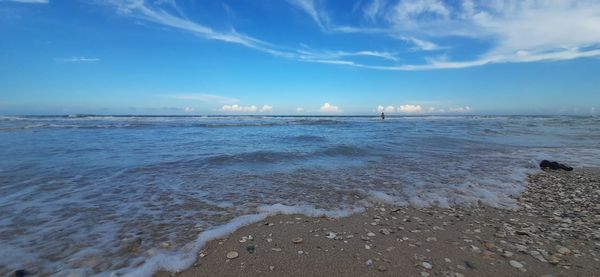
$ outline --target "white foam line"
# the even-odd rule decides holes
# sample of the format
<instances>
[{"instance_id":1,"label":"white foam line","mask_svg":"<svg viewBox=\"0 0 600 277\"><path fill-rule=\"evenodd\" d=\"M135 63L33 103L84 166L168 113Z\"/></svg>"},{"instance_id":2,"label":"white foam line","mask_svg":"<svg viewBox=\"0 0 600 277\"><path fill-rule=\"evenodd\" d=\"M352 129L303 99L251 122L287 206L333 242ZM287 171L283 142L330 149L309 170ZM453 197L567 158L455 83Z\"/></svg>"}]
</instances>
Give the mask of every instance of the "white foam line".
<instances>
[{"instance_id":1,"label":"white foam line","mask_svg":"<svg viewBox=\"0 0 600 277\"><path fill-rule=\"evenodd\" d=\"M196 240L184 246L181 250L183 252L161 252L150 258L139 268L126 269L123 276L132 277L144 277L151 276L159 270L164 270L172 272L179 272L188 268L193 265L197 258L197 253L210 241L228 236L237 230L243 227L263 220L270 216L281 214L302 214L306 216L313 217L325 216L333 218L337 218L349 216L358 213L363 212L365 209L361 207L355 207L348 209L340 209L330 210L318 209L310 205L303 205L289 206L281 204L270 205L262 206L257 209L260 213L244 215L236 218L223 225L209 229L200 234ZM109 276L108 272L95 276Z\"/></svg>"}]
</instances>

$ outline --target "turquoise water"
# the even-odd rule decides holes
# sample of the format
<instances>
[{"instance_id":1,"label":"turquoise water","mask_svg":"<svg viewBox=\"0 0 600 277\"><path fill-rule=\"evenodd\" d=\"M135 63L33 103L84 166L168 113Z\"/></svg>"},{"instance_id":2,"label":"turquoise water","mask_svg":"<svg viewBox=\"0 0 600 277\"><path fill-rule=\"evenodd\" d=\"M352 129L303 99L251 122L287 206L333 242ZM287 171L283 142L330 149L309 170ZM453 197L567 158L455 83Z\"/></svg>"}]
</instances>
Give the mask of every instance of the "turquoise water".
<instances>
[{"instance_id":1,"label":"turquoise water","mask_svg":"<svg viewBox=\"0 0 600 277\"><path fill-rule=\"evenodd\" d=\"M600 117L463 116L449 117L389 117L384 121L376 117L139 117L117 116L72 116L68 117L0 117L0 274L4 275L22 267L37 275L69 274L110 276L110 274L144 276L161 267L173 270L183 269L193 261L195 252L209 239L275 212L295 212L341 216L358 211L377 200L402 205L468 205L482 201L492 206L514 208L514 197L523 189L526 174L537 170L536 164L543 159L557 160L573 166L600 166Z\"/></svg>"}]
</instances>

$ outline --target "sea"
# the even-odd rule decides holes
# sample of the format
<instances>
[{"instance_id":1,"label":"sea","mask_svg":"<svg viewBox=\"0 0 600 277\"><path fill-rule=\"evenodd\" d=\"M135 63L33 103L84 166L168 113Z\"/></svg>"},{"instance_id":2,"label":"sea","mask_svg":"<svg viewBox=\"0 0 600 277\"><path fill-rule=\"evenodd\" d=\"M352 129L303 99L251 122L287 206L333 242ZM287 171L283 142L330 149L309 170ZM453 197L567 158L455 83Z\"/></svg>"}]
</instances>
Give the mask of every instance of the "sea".
<instances>
[{"instance_id":1,"label":"sea","mask_svg":"<svg viewBox=\"0 0 600 277\"><path fill-rule=\"evenodd\" d=\"M301 213L311 216L343 217L359 212L378 202L399 205L451 207L483 204L504 209L516 209L516 197L525 189L527 174L539 172L538 163L545 158L577 167L600 167L600 117L547 116L391 116L383 120L375 116L101 116L74 115L70 116L0 116L0 276L10 275L15 270L24 269L33 276L150 276L158 270L179 271L191 266L207 241L224 236L245 225L264 220L268 215Z\"/></svg>"}]
</instances>

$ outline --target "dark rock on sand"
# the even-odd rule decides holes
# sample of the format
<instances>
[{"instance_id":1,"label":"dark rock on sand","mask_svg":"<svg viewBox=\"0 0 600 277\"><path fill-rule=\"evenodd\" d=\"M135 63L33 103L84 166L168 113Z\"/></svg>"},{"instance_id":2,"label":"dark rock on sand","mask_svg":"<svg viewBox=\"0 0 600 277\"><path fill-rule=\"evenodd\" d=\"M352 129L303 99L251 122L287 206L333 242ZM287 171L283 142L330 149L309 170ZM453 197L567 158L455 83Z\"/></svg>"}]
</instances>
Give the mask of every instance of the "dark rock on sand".
<instances>
[{"instance_id":1,"label":"dark rock on sand","mask_svg":"<svg viewBox=\"0 0 600 277\"><path fill-rule=\"evenodd\" d=\"M247 251L251 254L253 254L255 251L255 246L253 245L248 245L246 248Z\"/></svg>"},{"instance_id":2,"label":"dark rock on sand","mask_svg":"<svg viewBox=\"0 0 600 277\"><path fill-rule=\"evenodd\" d=\"M542 162L541 160L540 167L542 169L549 169L556 170L561 169L567 171L572 171L573 169L573 168L557 162L553 161L543 160Z\"/></svg>"},{"instance_id":3,"label":"dark rock on sand","mask_svg":"<svg viewBox=\"0 0 600 277\"><path fill-rule=\"evenodd\" d=\"M23 277L29 274L30 273L26 270L22 269L18 270L17 269L14 273L14 276L17 277Z\"/></svg>"}]
</instances>

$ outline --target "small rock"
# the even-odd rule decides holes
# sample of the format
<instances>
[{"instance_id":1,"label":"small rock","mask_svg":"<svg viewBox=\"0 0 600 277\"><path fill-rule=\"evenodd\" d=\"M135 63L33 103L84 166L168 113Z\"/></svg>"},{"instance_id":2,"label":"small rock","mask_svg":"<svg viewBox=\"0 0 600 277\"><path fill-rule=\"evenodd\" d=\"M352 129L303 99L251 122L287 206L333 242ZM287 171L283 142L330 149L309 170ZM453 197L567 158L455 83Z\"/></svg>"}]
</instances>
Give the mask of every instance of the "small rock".
<instances>
[{"instance_id":1,"label":"small rock","mask_svg":"<svg viewBox=\"0 0 600 277\"><path fill-rule=\"evenodd\" d=\"M299 237L295 237L297 238L293 238L292 241L294 244L299 244L303 242L303 238Z\"/></svg>"},{"instance_id":2,"label":"small rock","mask_svg":"<svg viewBox=\"0 0 600 277\"><path fill-rule=\"evenodd\" d=\"M464 261L464 265L465 264L467 268L471 269L475 269L475 267L472 263L468 261Z\"/></svg>"},{"instance_id":3,"label":"small rock","mask_svg":"<svg viewBox=\"0 0 600 277\"><path fill-rule=\"evenodd\" d=\"M431 275L429 273L425 272L421 272L420 276L421 275L423 277L428 277Z\"/></svg>"},{"instance_id":4,"label":"small rock","mask_svg":"<svg viewBox=\"0 0 600 277\"><path fill-rule=\"evenodd\" d=\"M269 270L273 271L275 268L275 266L269 266Z\"/></svg>"},{"instance_id":5,"label":"small rock","mask_svg":"<svg viewBox=\"0 0 600 277\"><path fill-rule=\"evenodd\" d=\"M246 248L247 251L251 254L253 254L255 251L255 246L253 245L248 245Z\"/></svg>"},{"instance_id":6,"label":"small rock","mask_svg":"<svg viewBox=\"0 0 600 277\"><path fill-rule=\"evenodd\" d=\"M368 266L372 266L373 262L371 259L370 259L366 261L366 265Z\"/></svg>"},{"instance_id":7,"label":"small rock","mask_svg":"<svg viewBox=\"0 0 600 277\"><path fill-rule=\"evenodd\" d=\"M367 235L368 237L372 237L376 236L374 233L370 232L368 232Z\"/></svg>"},{"instance_id":8,"label":"small rock","mask_svg":"<svg viewBox=\"0 0 600 277\"><path fill-rule=\"evenodd\" d=\"M514 254L512 252L508 251L504 251L502 254L503 257L508 258L513 256Z\"/></svg>"},{"instance_id":9,"label":"small rock","mask_svg":"<svg viewBox=\"0 0 600 277\"><path fill-rule=\"evenodd\" d=\"M546 261L542 254L538 251L532 251L531 250L530 255L533 257L538 260L542 262L546 262Z\"/></svg>"},{"instance_id":10,"label":"small rock","mask_svg":"<svg viewBox=\"0 0 600 277\"><path fill-rule=\"evenodd\" d=\"M329 232L326 237L326 238L331 239L335 239L337 235L337 234L333 232Z\"/></svg>"},{"instance_id":11,"label":"small rock","mask_svg":"<svg viewBox=\"0 0 600 277\"><path fill-rule=\"evenodd\" d=\"M387 268L386 267L382 265L383 266L379 266L378 268L378 271L383 272L387 271Z\"/></svg>"},{"instance_id":12,"label":"small rock","mask_svg":"<svg viewBox=\"0 0 600 277\"><path fill-rule=\"evenodd\" d=\"M492 242L485 242L484 245L485 248L489 250L492 250L496 248L496 245Z\"/></svg>"},{"instance_id":13,"label":"small rock","mask_svg":"<svg viewBox=\"0 0 600 277\"><path fill-rule=\"evenodd\" d=\"M518 269L524 268L523 267L523 265L521 263L514 260L510 260L510 265Z\"/></svg>"},{"instance_id":14,"label":"small rock","mask_svg":"<svg viewBox=\"0 0 600 277\"><path fill-rule=\"evenodd\" d=\"M391 231L390 230L386 228L383 228L379 230L379 232L385 235L387 235L391 234Z\"/></svg>"},{"instance_id":15,"label":"small rock","mask_svg":"<svg viewBox=\"0 0 600 277\"><path fill-rule=\"evenodd\" d=\"M14 276L17 277L24 277L30 273L27 270L23 269L19 269L14 272Z\"/></svg>"},{"instance_id":16,"label":"small rock","mask_svg":"<svg viewBox=\"0 0 600 277\"><path fill-rule=\"evenodd\" d=\"M280 252L283 250L280 248L271 248L271 250L276 252Z\"/></svg>"},{"instance_id":17,"label":"small rock","mask_svg":"<svg viewBox=\"0 0 600 277\"><path fill-rule=\"evenodd\" d=\"M571 250L563 246L560 246L560 245L556 247L556 251L562 255L567 255L571 253Z\"/></svg>"},{"instance_id":18,"label":"small rock","mask_svg":"<svg viewBox=\"0 0 600 277\"><path fill-rule=\"evenodd\" d=\"M432 264L431 264L427 262L422 262L421 265L423 268L428 269L432 269Z\"/></svg>"},{"instance_id":19,"label":"small rock","mask_svg":"<svg viewBox=\"0 0 600 277\"><path fill-rule=\"evenodd\" d=\"M227 253L226 257L229 259L234 259L238 257L239 256L238 252L234 251L231 251Z\"/></svg>"}]
</instances>

